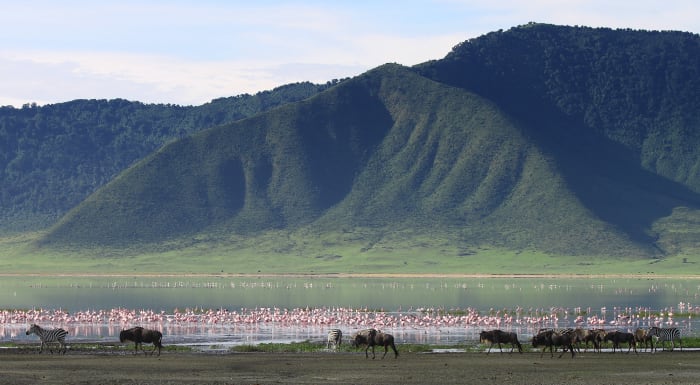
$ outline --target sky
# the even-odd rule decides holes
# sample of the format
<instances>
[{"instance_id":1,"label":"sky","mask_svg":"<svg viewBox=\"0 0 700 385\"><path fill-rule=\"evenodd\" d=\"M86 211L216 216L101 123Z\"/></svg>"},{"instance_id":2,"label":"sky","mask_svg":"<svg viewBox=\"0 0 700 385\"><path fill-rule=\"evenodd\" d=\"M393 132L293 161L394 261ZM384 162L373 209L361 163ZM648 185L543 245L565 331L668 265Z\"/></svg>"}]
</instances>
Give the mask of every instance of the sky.
<instances>
[{"instance_id":1,"label":"sky","mask_svg":"<svg viewBox=\"0 0 700 385\"><path fill-rule=\"evenodd\" d=\"M352 0L348 1L214 0L32 0L0 1L0 106L11 105L19 107L27 103L50 104L79 99L124 99L149 103L200 105L217 98L269 90L281 85L304 81L319 83L355 76L388 62L409 66L444 57L457 43L491 32L533 22L563 25L654 30L675 30L700 33L700 0L444 0L424 1Z\"/></svg>"}]
</instances>

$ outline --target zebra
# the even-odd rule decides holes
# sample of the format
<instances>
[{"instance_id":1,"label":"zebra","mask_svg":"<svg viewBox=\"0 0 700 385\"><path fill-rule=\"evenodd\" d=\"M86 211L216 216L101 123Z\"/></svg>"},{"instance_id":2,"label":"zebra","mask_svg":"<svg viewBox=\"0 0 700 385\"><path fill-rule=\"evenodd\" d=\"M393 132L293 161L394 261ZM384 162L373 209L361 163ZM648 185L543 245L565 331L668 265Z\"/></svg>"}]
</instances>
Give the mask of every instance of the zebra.
<instances>
[{"instance_id":1,"label":"zebra","mask_svg":"<svg viewBox=\"0 0 700 385\"><path fill-rule=\"evenodd\" d=\"M668 328L650 327L647 334L651 337L657 337L662 347L662 351L665 350L664 342L669 340L672 344L671 351L675 348L675 340L678 339L679 343L681 351L682 351L682 343L680 330L677 328ZM652 348L655 352L657 345L652 344Z\"/></svg>"},{"instance_id":2,"label":"zebra","mask_svg":"<svg viewBox=\"0 0 700 385\"><path fill-rule=\"evenodd\" d=\"M332 344L334 349L336 349L341 345L342 341L342 331L339 329L331 329L328 331L327 340L327 348L330 349Z\"/></svg>"},{"instance_id":3,"label":"zebra","mask_svg":"<svg viewBox=\"0 0 700 385\"><path fill-rule=\"evenodd\" d=\"M58 352L65 354L66 352L65 338L68 333L67 331L61 328L53 329L44 329L36 324L31 324L29 328L26 332L26 335L35 334L40 338L41 342L40 353L42 353L45 345L49 347L50 352L53 354L53 350L51 348L50 343L56 343L60 344Z\"/></svg>"}]
</instances>

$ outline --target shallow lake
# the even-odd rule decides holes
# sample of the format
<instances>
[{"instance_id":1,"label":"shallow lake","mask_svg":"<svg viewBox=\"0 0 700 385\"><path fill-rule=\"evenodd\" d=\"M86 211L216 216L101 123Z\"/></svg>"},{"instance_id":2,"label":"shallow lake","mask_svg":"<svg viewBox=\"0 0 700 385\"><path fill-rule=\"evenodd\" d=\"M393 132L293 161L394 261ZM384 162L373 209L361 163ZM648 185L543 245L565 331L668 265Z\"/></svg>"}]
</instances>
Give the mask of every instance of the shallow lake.
<instances>
[{"instance_id":1,"label":"shallow lake","mask_svg":"<svg viewBox=\"0 0 700 385\"><path fill-rule=\"evenodd\" d=\"M511 329L527 336L539 327L595 327L632 329L656 324L680 326L684 335L696 335L700 310L700 280L690 279L576 278L405 278L169 277L12 277L2 277L0 284L0 307L6 314L0 322L0 337L3 341L37 339L23 334L28 323L35 321L48 327L63 327L69 331L73 340L103 340L116 338L122 328L140 325L160 329L171 343L220 345L311 340L324 340L326 331L332 327L341 328L348 335L357 330L376 326L395 335L399 342L454 344L476 339L480 330L491 328Z\"/></svg>"}]
</instances>

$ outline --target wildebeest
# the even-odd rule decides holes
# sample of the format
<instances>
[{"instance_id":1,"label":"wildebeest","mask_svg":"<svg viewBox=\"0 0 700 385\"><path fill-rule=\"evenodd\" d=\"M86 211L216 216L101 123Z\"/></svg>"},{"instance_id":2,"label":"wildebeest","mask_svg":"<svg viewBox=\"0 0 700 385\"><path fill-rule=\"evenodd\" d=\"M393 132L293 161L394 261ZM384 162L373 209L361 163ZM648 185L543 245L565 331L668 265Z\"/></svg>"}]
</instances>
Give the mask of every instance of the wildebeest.
<instances>
[{"instance_id":1,"label":"wildebeest","mask_svg":"<svg viewBox=\"0 0 700 385\"><path fill-rule=\"evenodd\" d=\"M628 354L632 348L637 355L635 335L631 333L618 331L611 331L606 334L603 341L611 341L613 344L613 353L618 349L622 350L620 344L623 343L629 343Z\"/></svg>"},{"instance_id":2,"label":"wildebeest","mask_svg":"<svg viewBox=\"0 0 700 385\"><path fill-rule=\"evenodd\" d=\"M573 344L575 337L572 332L561 332L550 329L541 331L532 338L532 345L534 349L540 346L544 347L540 356L542 357L548 346L550 349L551 358L553 354L557 347L565 348L571 351L572 358L573 360L575 354ZM560 359L565 352L564 348L559 357Z\"/></svg>"},{"instance_id":3,"label":"wildebeest","mask_svg":"<svg viewBox=\"0 0 700 385\"><path fill-rule=\"evenodd\" d=\"M637 328L634 333L635 337L635 341L638 346L643 347L645 351L650 346L653 352L654 346L654 340L653 336L648 333L647 329Z\"/></svg>"},{"instance_id":4,"label":"wildebeest","mask_svg":"<svg viewBox=\"0 0 700 385\"><path fill-rule=\"evenodd\" d=\"M501 344L504 343L511 343L511 354L516 346L521 354L523 352L522 347L519 341L518 342L517 334L513 332L505 332L501 330L495 329L497 330L482 331L480 334L480 343L490 343L487 353L488 354L494 344L498 344L499 349L503 354Z\"/></svg>"},{"instance_id":5,"label":"wildebeest","mask_svg":"<svg viewBox=\"0 0 700 385\"><path fill-rule=\"evenodd\" d=\"M365 329L354 333L351 337L351 343L352 347L357 348L361 346L368 345L369 345L369 337L370 331L374 330L377 331L374 329Z\"/></svg>"},{"instance_id":6,"label":"wildebeest","mask_svg":"<svg viewBox=\"0 0 700 385\"><path fill-rule=\"evenodd\" d=\"M384 346L385 352L382 358L383 360L388 352L388 348L391 347L395 354L395 358L399 357L399 353L394 343L394 339L393 335L386 333L381 332L374 329L369 329L367 341L367 348L365 349L366 357L368 359L368 350L371 346L373 354L373 360L375 357L375 346Z\"/></svg>"},{"instance_id":7,"label":"wildebeest","mask_svg":"<svg viewBox=\"0 0 700 385\"><path fill-rule=\"evenodd\" d=\"M584 332L582 343L584 341L584 350L587 350L589 342L592 342L594 351L599 352L601 351L601 345L605 336L606 332L604 329L589 329Z\"/></svg>"},{"instance_id":8,"label":"wildebeest","mask_svg":"<svg viewBox=\"0 0 700 385\"><path fill-rule=\"evenodd\" d=\"M147 329L138 326L120 332L120 342L131 341L135 343L135 355L138 351L139 345L141 345L141 349L147 356L147 352L143 349L142 343L153 343L154 346L151 355L158 349L158 356L160 355L162 346L162 334L160 331Z\"/></svg>"}]
</instances>

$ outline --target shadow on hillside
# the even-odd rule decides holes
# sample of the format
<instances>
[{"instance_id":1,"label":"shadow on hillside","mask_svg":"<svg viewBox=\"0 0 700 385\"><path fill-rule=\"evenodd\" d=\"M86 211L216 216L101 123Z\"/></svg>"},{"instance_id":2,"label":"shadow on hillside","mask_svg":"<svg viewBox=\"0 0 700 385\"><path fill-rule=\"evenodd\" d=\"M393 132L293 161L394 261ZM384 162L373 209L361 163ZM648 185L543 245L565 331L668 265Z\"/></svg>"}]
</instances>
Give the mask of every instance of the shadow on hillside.
<instances>
[{"instance_id":1,"label":"shadow on hillside","mask_svg":"<svg viewBox=\"0 0 700 385\"><path fill-rule=\"evenodd\" d=\"M596 133L594 128L585 126L574 119L565 116L552 107L537 108L538 116L531 116L528 111L515 108L509 111L527 124L528 133L555 162L571 190L594 215L628 235L632 241L656 248L657 236L650 232L652 224L661 218L671 215L675 207L684 206L692 208L700 208L700 195L683 185L660 176L642 168L639 155L622 145Z\"/></svg>"}]
</instances>

